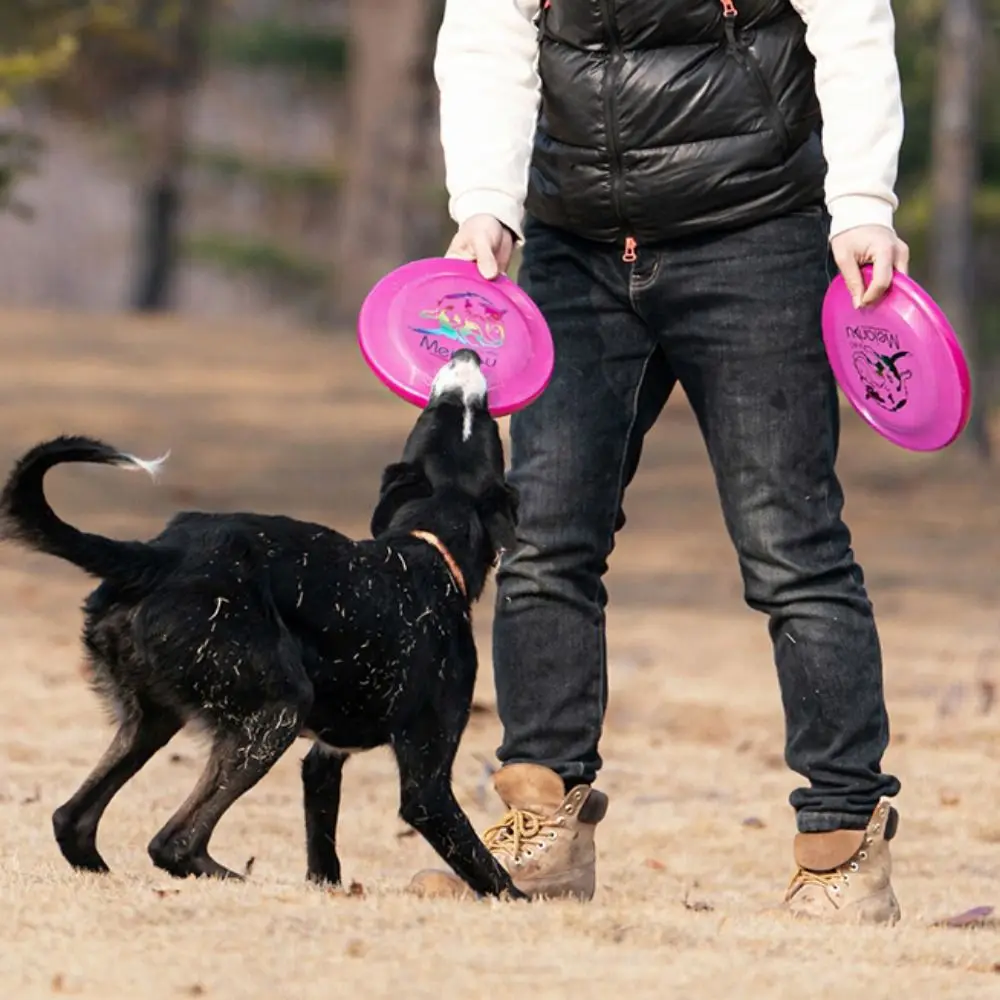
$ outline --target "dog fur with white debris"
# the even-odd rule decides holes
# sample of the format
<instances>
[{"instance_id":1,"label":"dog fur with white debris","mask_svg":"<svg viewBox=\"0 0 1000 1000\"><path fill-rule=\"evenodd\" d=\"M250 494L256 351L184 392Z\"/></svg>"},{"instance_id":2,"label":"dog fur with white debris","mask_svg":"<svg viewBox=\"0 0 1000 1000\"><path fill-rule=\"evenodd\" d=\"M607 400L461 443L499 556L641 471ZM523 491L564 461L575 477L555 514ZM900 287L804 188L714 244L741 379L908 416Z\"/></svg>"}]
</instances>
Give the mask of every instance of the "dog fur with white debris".
<instances>
[{"instance_id":1,"label":"dog fur with white debris","mask_svg":"<svg viewBox=\"0 0 1000 1000\"><path fill-rule=\"evenodd\" d=\"M153 863L176 876L240 877L209 856L210 837L223 814L265 775L300 735L314 742L302 765L308 879L337 885L342 879L336 836L343 767L350 754L389 744L400 775L400 814L479 895L520 897L508 875L484 847L451 791L452 766L470 711L478 661L469 614L502 550L513 545L518 497L505 480L504 452L498 428L488 409L486 384L475 352L461 349L442 367L398 461L385 469L368 540L355 541L322 525L249 513L180 512L149 542L119 541L81 531L59 519L43 495L45 473L61 463L96 463L157 472L159 468L91 438L64 437L38 445L17 463L0 498L0 537L69 561L101 581L85 602L83 635L95 689L113 711L118 728L108 750L81 787L53 816L54 835L66 860L78 870L108 871L97 845L98 822L114 795L186 725L197 725L211 737L210 761L190 797L148 844Z\"/></svg>"}]
</instances>

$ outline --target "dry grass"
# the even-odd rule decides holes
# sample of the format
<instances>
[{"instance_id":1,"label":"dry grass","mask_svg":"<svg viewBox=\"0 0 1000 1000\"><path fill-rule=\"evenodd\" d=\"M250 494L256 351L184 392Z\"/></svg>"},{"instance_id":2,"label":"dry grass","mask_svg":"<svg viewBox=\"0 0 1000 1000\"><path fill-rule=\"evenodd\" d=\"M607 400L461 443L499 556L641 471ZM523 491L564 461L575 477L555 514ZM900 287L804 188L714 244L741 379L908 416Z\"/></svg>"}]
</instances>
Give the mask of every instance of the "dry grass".
<instances>
[{"instance_id":1,"label":"dry grass","mask_svg":"<svg viewBox=\"0 0 1000 1000\"><path fill-rule=\"evenodd\" d=\"M72 875L50 837L50 813L75 789L110 737L103 715L77 675L78 605L89 584L74 568L17 550L0 549L0 618L4 637L0 707L0 997L21 1000L60 994L97 998L477 997L516 992L545 997L666 996L995 998L1000 995L1000 927L934 928L933 921L978 905L1000 905L1000 808L996 800L1000 709L990 704L999 653L1000 483L954 454L918 457L889 448L848 414L843 459L852 525L881 619L895 737L886 764L904 779L895 875L905 921L893 930L864 931L792 925L758 912L778 898L788 876L792 817L785 800L796 779L784 770L778 693L763 621L745 609L696 430L682 400L671 406L653 435L628 504L629 523L613 559L611 633L612 689L602 782L613 802L600 836L600 889L592 905L498 905L416 901L399 895L411 873L435 860L419 838L398 836L395 776L387 754L352 761L346 783L341 842L345 871L365 888L363 896L336 896L305 887L296 750L224 819L213 846L221 861L238 867L254 856L252 880L240 886L171 881L151 867L144 846L194 783L202 749L182 735L126 789L107 812L100 845L116 873L105 879ZM82 526L123 536L151 533L176 506L282 511L364 532L380 468L395 456L414 411L389 397L365 371L353 345L286 332L0 313L0 387L5 403L0 467L41 436L67 431L96 433L144 456L174 450L161 486L108 470L71 470L52 476L51 493L61 512ZM462 800L479 828L496 815L477 754L491 759L500 733L491 712L474 717L455 776ZM484 657L479 697L490 705L489 599L476 616Z\"/></svg>"}]
</instances>

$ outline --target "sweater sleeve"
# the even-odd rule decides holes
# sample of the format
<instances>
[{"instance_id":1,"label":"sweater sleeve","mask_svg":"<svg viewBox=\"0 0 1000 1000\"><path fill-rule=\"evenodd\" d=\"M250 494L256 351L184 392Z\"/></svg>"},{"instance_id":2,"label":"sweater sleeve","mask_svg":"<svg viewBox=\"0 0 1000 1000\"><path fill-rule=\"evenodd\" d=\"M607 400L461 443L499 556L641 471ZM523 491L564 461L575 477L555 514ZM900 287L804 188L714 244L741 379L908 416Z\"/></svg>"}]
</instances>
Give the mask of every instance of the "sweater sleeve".
<instances>
[{"instance_id":1,"label":"sweater sleeve","mask_svg":"<svg viewBox=\"0 0 1000 1000\"><path fill-rule=\"evenodd\" d=\"M539 0L447 0L435 52L434 72L440 95L440 129L451 218L458 224L479 213L492 215L521 237L523 210L538 109L540 85L537 70L538 39L534 22Z\"/></svg>"},{"instance_id":2,"label":"sweater sleeve","mask_svg":"<svg viewBox=\"0 0 1000 1000\"><path fill-rule=\"evenodd\" d=\"M898 66L895 51L895 22L890 0L791 0L806 25L806 42L816 61L816 88L823 120L823 145L827 163L826 200L832 219L831 236L860 225L880 225L892 228L898 200L894 192L904 123Z\"/></svg>"}]
</instances>

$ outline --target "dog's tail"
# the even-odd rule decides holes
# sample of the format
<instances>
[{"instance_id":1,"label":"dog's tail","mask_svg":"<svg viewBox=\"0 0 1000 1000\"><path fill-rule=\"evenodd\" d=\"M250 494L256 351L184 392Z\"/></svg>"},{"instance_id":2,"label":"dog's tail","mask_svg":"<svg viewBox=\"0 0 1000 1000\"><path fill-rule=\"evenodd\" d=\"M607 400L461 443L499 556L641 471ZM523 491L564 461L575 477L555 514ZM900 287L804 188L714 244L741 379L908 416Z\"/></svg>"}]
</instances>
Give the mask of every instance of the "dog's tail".
<instances>
[{"instance_id":1,"label":"dog's tail","mask_svg":"<svg viewBox=\"0 0 1000 1000\"><path fill-rule=\"evenodd\" d=\"M27 547L68 561L98 579L138 581L162 569L175 558L175 554L141 542L115 540L81 531L61 520L48 503L43 488L44 475L53 467L66 463L82 463L111 465L132 470L143 470L155 478L168 455L150 462L119 451L95 439L77 436L63 436L35 446L20 459L12 471L0 496L0 539L15 541Z\"/></svg>"}]
</instances>

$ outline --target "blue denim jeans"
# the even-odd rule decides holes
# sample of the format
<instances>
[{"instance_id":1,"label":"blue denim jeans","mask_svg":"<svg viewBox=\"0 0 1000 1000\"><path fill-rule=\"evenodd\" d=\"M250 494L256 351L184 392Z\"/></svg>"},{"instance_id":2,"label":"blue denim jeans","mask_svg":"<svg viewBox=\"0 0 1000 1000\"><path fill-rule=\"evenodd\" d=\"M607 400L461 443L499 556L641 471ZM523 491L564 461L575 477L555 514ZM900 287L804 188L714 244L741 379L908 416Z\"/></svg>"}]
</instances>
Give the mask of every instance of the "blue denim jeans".
<instances>
[{"instance_id":1,"label":"blue denim jeans","mask_svg":"<svg viewBox=\"0 0 1000 1000\"><path fill-rule=\"evenodd\" d=\"M821 339L821 305L830 277L827 215L818 207L744 229L639 250L635 263L623 263L621 246L594 244L529 219L519 280L547 317L555 343L556 363L551 384L537 401L511 418L511 480L522 494L517 545L499 567L494 643L495 679L504 737L497 754L502 763L533 762L554 769L570 785L593 782L602 763L598 748L607 696L604 575L617 531L624 525L623 496L636 471L643 441L678 381L692 404L712 464L726 527L737 552L748 606L767 614L786 720L785 761L808 782L790 796L800 832L863 828L881 795L896 795L900 782L880 769L890 730L883 695L881 649L871 606L842 515L844 496L835 469L839 430L837 393Z\"/></svg>"}]
</instances>

